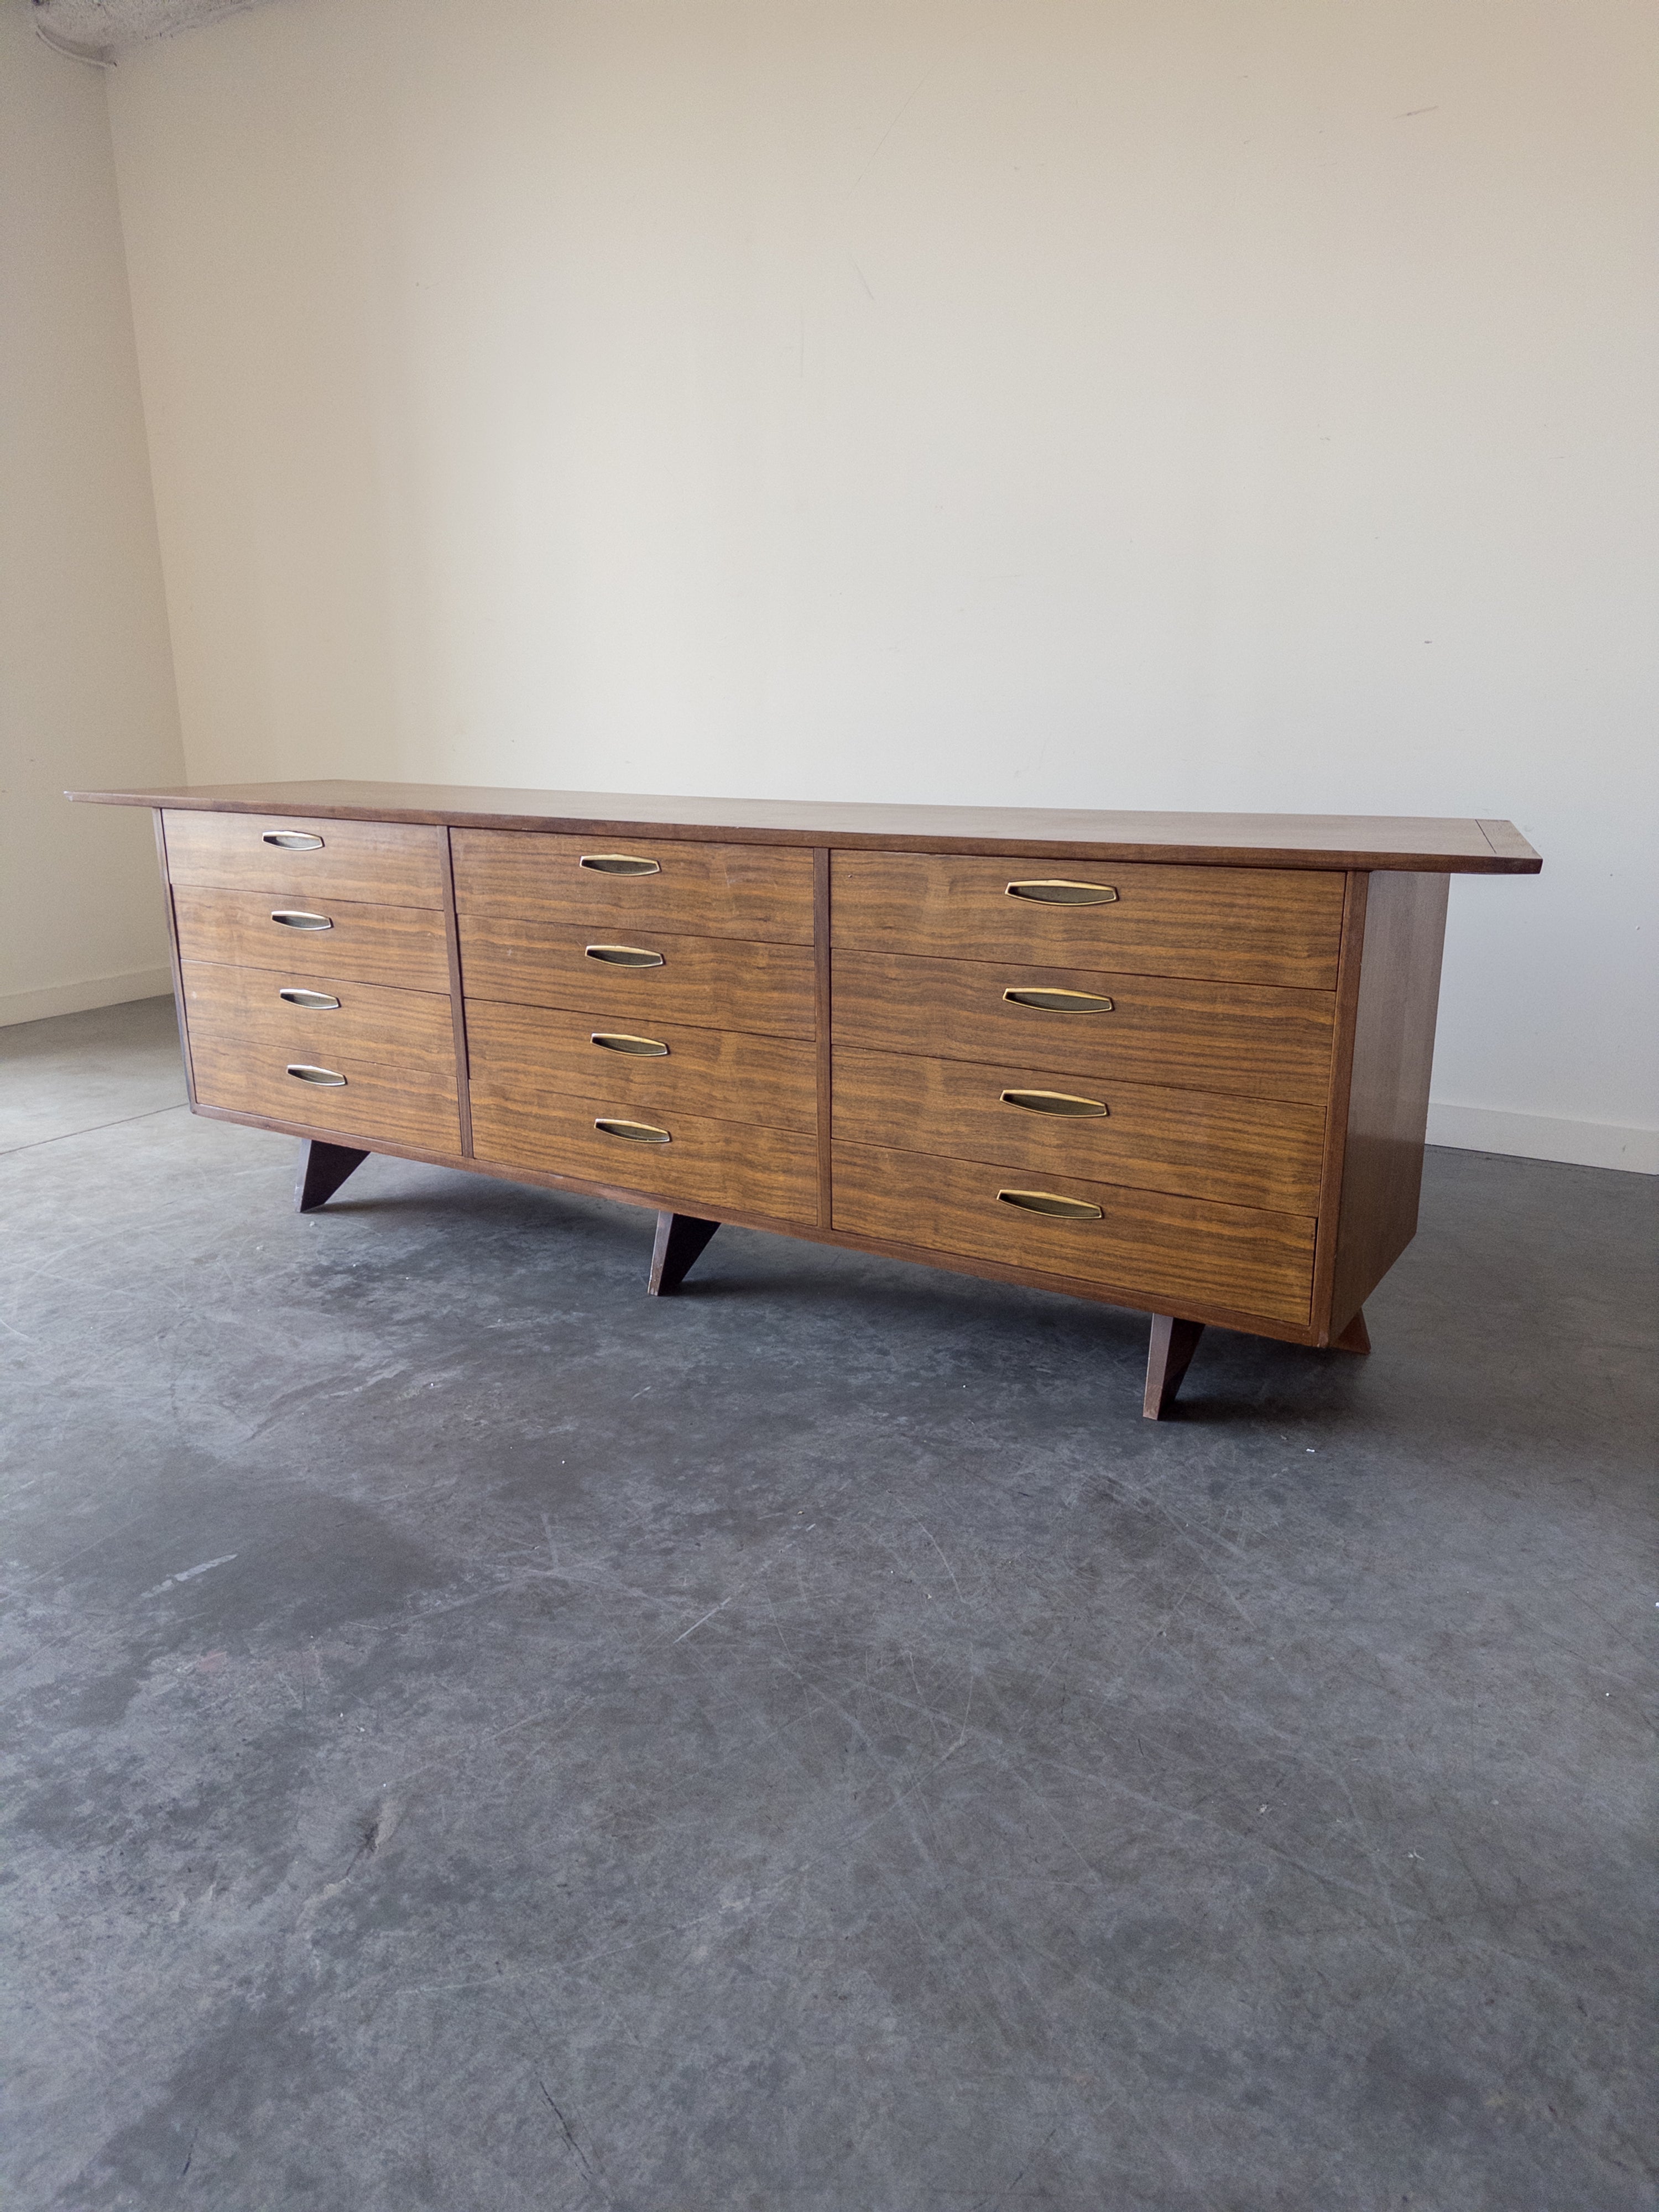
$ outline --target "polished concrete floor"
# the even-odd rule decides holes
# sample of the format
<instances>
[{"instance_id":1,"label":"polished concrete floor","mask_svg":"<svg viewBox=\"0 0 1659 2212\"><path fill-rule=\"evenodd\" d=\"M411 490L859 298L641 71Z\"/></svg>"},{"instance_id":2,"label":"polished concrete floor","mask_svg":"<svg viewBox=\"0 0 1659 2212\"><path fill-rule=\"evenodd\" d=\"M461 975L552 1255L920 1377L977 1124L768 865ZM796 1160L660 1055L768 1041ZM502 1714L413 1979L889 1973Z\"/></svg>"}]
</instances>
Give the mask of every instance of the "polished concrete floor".
<instances>
[{"instance_id":1,"label":"polished concrete floor","mask_svg":"<svg viewBox=\"0 0 1659 2212\"><path fill-rule=\"evenodd\" d=\"M5 2207L295 2212L960 2212L1026 2205L1073 2212L1630 2212L1656 2201L1644 2008L1652 1965L1651 1747L1636 1651L1650 1632L1655 1185L1639 1177L1440 1152L1431 1155L1420 1237L1371 1304L1369 1362L1212 1334L1168 1425L1139 1418L1146 1322L1125 1314L740 1231L721 1233L678 1300L646 1300L647 1214L376 1158L318 1216L291 1212L292 1142L186 1115L168 1006L155 1002L0 1032L0 1351L5 1391L11 1758L3 1897L9 2101L0 2164Z\"/></svg>"}]
</instances>

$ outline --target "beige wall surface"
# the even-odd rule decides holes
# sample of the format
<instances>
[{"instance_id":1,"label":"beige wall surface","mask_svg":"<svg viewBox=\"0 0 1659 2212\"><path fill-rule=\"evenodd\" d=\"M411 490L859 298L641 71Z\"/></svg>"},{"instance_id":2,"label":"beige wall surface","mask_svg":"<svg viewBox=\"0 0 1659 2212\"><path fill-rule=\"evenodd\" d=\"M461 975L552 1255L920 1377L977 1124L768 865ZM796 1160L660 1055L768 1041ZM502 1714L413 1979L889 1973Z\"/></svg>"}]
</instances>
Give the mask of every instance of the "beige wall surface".
<instances>
[{"instance_id":1,"label":"beige wall surface","mask_svg":"<svg viewBox=\"0 0 1659 2212\"><path fill-rule=\"evenodd\" d=\"M195 779L344 774L680 792L1020 804L1458 812L1512 816L1547 855L1544 878L1455 885L1432 1132L1452 1141L1613 1164L1656 1166L1651 934L1642 935L1655 817L1656 296L1651 263L1659 21L1648 0L1377 0L1340 9L1323 0L286 0L123 58L110 98L189 768Z\"/></svg>"},{"instance_id":2,"label":"beige wall surface","mask_svg":"<svg viewBox=\"0 0 1659 2212\"><path fill-rule=\"evenodd\" d=\"M102 73L52 53L33 37L27 8L0 7L0 1024L105 1005L171 988L151 820L147 814L69 806L65 787L178 781L183 765Z\"/></svg>"}]
</instances>

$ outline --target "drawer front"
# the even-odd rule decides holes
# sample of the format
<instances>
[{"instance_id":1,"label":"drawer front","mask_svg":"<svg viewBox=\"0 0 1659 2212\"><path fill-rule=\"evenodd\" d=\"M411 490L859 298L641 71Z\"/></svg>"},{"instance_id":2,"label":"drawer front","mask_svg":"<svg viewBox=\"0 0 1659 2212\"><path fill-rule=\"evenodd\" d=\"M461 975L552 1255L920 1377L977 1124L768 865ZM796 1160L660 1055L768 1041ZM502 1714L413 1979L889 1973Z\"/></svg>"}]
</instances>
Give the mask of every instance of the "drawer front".
<instances>
[{"instance_id":1,"label":"drawer front","mask_svg":"<svg viewBox=\"0 0 1659 2212\"><path fill-rule=\"evenodd\" d=\"M816 1223L817 1209L817 1148L813 1138L793 1133L678 1114L647 1115L626 1097L579 1100L547 1096L520 1106L489 1095L473 1099L474 1156L497 1164L569 1176L635 1194L647 1203L715 1218L727 1212L769 1218ZM601 1118L643 1124L667 1133L669 1142L648 1142L602 1131L595 1126Z\"/></svg>"},{"instance_id":2,"label":"drawer front","mask_svg":"<svg viewBox=\"0 0 1659 2212\"><path fill-rule=\"evenodd\" d=\"M323 899L441 909L445 903L442 829L435 827L167 810L164 820L169 879L174 884L270 894L276 900L299 906Z\"/></svg>"},{"instance_id":3,"label":"drawer front","mask_svg":"<svg viewBox=\"0 0 1659 2212\"><path fill-rule=\"evenodd\" d=\"M466 997L591 1012L618 1030L654 1031L660 1022L808 1039L815 1034L814 963L811 949L634 931L620 940L595 931L463 914L459 918L462 969ZM589 947L653 956L659 965L625 965L593 955Z\"/></svg>"},{"instance_id":4,"label":"drawer front","mask_svg":"<svg viewBox=\"0 0 1659 2212\"><path fill-rule=\"evenodd\" d=\"M834 1129L839 1141L992 1164L1035 1174L1069 1175L1237 1205L1310 1215L1317 1208L1325 1117L1322 1108L1112 1081L1085 1090L1080 1079L1063 1072L898 1056L837 1047L834 1061Z\"/></svg>"},{"instance_id":5,"label":"drawer front","mask_svg":"<svg viewBox=\"0 0 1659 2212\"><path fill-rule=\"evenodd\" d=\"M546 1096L621 1102L622 1110L648 1120L678 1114L815 1133L815 1049L811 1044L659 1023L647 1035L617 1031L609 1016L468 1000L466 1019L471 1098L532 1113Z\"/></svg>"},{"instance_id":6,"label":"drawer front","mask_svg":"<svg viewBox=\"0 0 1659 2212\"><path fill-rule=\"evenodd\" d=\"M270 895L177 886L173 896L181 959L282 971L285 976L331 975L417 991L448 993L449 972L445 919L442 911L326 901L293 904ZM279 911L327 924L327 927L289 925L272 919Z\"/></svg>"},{"instance_id":7,"label":"drawer front","mask_svg":"<svg viewBox=\"0 0 1659 2212\"><path fill-rule=\"evenodd\" d=\"M453 834L456 898L461 912L536 921L599 933L651 931L805 945L813 941L813 862L810 851L755 846L458 829Z\"/></svg>"},{"instance_id":8,"label":"drawer front","mask_svg":"<svg viewBox=\"0 0 1659 2212\"><path fill-rule=\"evenodd\" d=\"M1335 986L1345 884L1341 873L1096 861L1066 861L836 851L832 857L833 941L837 947L994 962L1003 960L1333 991Z\"/></svg>"},{"instance_id":9,"label":"drawer front","mask_svg":"<svg viewBox=\"0 0 1659 2212\"><path fill-rule=\"evenodd\" d=\"M1067 969L837 952L833 969L834 1044L892 1054L1054 1070L1106 1083L1117 1079L1325 1105L1334 1034L1334 998L1325 993ZM1110 1000L1110 1011L1051 1011L1006 1000L1007 990L1065 992Z\"/></svg>"},{"instance_id":10,"label":"drawer front","mask_svg":"<svg viewBox=\"0 0 1659 2212\"><path fill-rule=\"evenodd\" d=\"M994 1167L837 1142L834 1149L834 1218L836 1229L1069 1278L1121 1295L1123 1304L1179 1313L1208 1306L1297 1325L1307 1322L1310 1309L1315 1222L1304 1217L1212 1203L1067 1176L1046 1176L1031 1184ZM999 1191L1013 1187L1101 1208L1099 1218L1058 1218L999 1200Z\"/></svg>"},{"instance_id":11,"label":"drawer front","mask_svg":"<svg viewBox=\"0 0 1659 2212\"><path fill-rule=\"evenodd\" d=\"M191 1062L199 1103L326 1129L368 1141L379 1139L454 1154L459 1150L454 1037L448 998L366 985L353 980L216 966L186 960L182 968ZM284 988L339 1000L334 1009L295 1006L278 996ZM312 1082L288 1073L291 1064L345 1078L343 1085Z\"/></svg>"}]
</instances>

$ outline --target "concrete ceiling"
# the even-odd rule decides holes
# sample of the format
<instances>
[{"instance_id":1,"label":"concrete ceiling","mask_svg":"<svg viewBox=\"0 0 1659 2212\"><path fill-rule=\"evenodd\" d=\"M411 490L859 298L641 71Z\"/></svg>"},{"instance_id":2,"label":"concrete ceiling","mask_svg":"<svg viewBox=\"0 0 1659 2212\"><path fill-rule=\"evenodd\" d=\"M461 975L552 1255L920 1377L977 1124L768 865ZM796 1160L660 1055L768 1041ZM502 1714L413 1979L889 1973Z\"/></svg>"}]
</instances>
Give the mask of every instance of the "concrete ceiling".
<instances>
[{"instance_id":1,"label":"concrete ceiling","mask_svg":"<svg viewBox=\"0 0 1659 2212\"><path fill-rule=\"evenodd\" d=\"M33 0L31 10L36 27L47 42L83 59L117 64L122 48L199 27L261 3L263 0Z\"/></svg>"}]
</instances>

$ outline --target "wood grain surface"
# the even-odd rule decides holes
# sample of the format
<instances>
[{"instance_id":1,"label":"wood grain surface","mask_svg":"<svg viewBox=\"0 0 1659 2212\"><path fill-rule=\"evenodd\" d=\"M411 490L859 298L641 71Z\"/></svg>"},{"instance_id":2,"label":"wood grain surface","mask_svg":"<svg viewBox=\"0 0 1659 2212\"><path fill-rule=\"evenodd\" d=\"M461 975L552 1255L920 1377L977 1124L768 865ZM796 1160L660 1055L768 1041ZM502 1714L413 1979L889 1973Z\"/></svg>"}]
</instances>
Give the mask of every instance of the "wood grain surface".
<instances>
[{"instance_id":1,"label":"wood grain surface","mask_svg":"<svg viewBox=\"0 0 1659 2212\"><path fill-rule=\"evenodd\" d=\"M603 1012L607 1026L635 1030L662 1022L809 1039L816 1033L814 963L811 949L638 931L616 938L576 928L462 914L459 923L463 983L468 998ZM589 944L619 942L662 954L662 966L640 969L615 966L587 957Z\"/></svg>"},{"instance_id":2,"label":"wood grain surface","mask_svg":"<svg viewBox=\"0 0 1659 2212\"><path fill-rule=\"evenodd\" d=\"M942 1268L984 1279L1048 1290L1106 1305L1134 1305L1123 1286L1085 1281L960 1253L946 1255L890 1237L876 1237L841 1231L808 1219L784 1219L763 1215L746 1205L720 1207L721 1224L750 1228L853 1251L866 1251L908 1264ZM392 1156L548 1189L566 1190L647 1211L653 1222L659 1202L638 1192L593 1176L463 1157L451 1150L388 1139L377 1140L373 1149ZM1189 1304L1191 1317L1208 1324L1255 1334L1290 1344L1313 1346L1318 1334L1309 1322L1289 1322L1207 1302ZM191 1109L204 1118L253 1127L297 1139L342 1142L337 1134L293 1117L235 1112L199 1103ZM650 1222L642 1230L641 1254L650 1252Z\"/></svg>"},{"instance_id":3,"label":"wood grain surface","mask_svg":"<svg viewBox=\"0 0 1659 2212\"><path fill-rule=\"evenodd\" d=\"M164 815L158 808L152 816L162 881L163 897L176 1015L181 1041L187 1096L192 1108L198 1103L190 1052L188 1030L185 1018L185 1000L174 898L168 874Z\"/></svg>"},{"instance_id":4,"label":"wood grain surface","mask_svg":"<svg viewBox=\"0 0 1659 2212\"><path fill-rule=\"evenodd\" d=\"M444 918L448 991L452 1016L455 1061L458 1076L461 1149L464 1155L471 1155L471 1145L467 1054L459 957L459 927L454 902L453 860L449 847L450 831L439 831L445 900Z\"/></svg>"},{"instance_id":5,"label":"wood grain surface","mask_svg":"<svg viewBox=\"0 0 1659 2212\"><path fill-rule=\"evenodd\" d=\"M1324 1104L1334 1024L1333 994L1056 969L837 952L834 963L834 1045L893 1053L1066 1072L1109 1084L1113 1079ZM1057 1014L1006 1002L1006 988L1073 990L1111 997L1111 1012Z\"/></svg>"},{"instance_id":6,"label":"wood grain surface","mask_svg":"<svg viewBox=\"0 0 1659 2212\"><path fill-rule=\"evenodd\" d=\"M627 841L458 828L453 834L457 904L461 913L530 920L605 934L641 930L808 945L813 939L813 867L810 851L636 837ZM614 854L655 862L656 874L617 875L582 867L582 860Z\"/></svg>"},{"instance_id":7,"label":"wood grain surface","mask_svg":"<svg viewBox=\"0 0 1659 2212\"><path fill-rule=\"evenodd\" d=\"M448 997L366 985L349 977L306 978L306 987L339 997L337 1011L298 1009L278 998L281 975L185 960L182 969L185 1012L198 1095L201 1103L241 1112L297 1118L366 1145L382 1138L456 1151L461 1140L453 1036ZM345 1088L319 1088L288 1075L289 1062L321 1066L347 1077Z\"/></svg>"},{"instance_id":8,"label":"wood grain surface","mask_svg":"<svg viewBox=\"0 0 1659 2212\"><path fill-rule=\"evenodd\" d=\"M815 1133L815 1050L812 1043L670 1024L652 1024L650 1037L669 1047L665 1057L636 1057L593 1044L592 1033L615 1030L617 1024L601 1009L579 1012L471 1000L465 1005L472 1097L528 1114L546 1097L619 1100L622 1110L650 1121L678 1113Z\"/></svg>"},{"instance_id":9,"label":"wood grain surface","mask_svg":"<svg viewBox=\"0 0 1659 2212\"><path fill-rule=\"evenodd\" d=\"M1332 990L1335 982L1344 893L1342 873L1107 862L1057 875L1052 863L1037 854L993 860L980 856L837 853L832 856L835 946L958 959L1109 968L1118 971ZM1115 890L1110 902L1080 905L1051 903L1010 895L1010 882L1077 881Z\"/></svg>"},{"instance_id":10,"label":"wood grain surface","mask_svg":"<svg viewBox=\"0 0 1659 2212\"><path fill-rule=\"evenodd\" d=\"M834 1126L838 1139L865 1145L988 1163L1023 1171L1077 1175L1119 1184L1278 1211L1310 1214L1316 1210L1325 1116L1322 1107L1114 1081L1089 1091L1081 1079L1060 1071L903 1056L838 1046L834 1057ZM1035 1090L1091 1097L1109 1108L1104 1116L1060 1117L1003 1103L1004 1091Z\"/></svg>"},{"instance_id":11,"label":"wood grain surface","mask_svg":"<svg viewBox=\"0 0 1659 2212\"><path fill-rule=\"evenodd\" d=\"M173 883L271 894L273 901L301 905L317 900L341 900L408 907L441 908L445 902L442 863L443 831L432 828L372 822L169 810L165 817L169 872ZM325 841L319 848L294 850L264 843L265 835L315 835Z\"/></svg>"},{"instance_id":12,"label":"wood grain surface","mask_svg":"<svg viewBox=\"0 0 1659 2212\"><path fill-rule=\"evenodd\" d=\"M506 1165L520 1164L587 1179L637 1195L643 1203L714 1218L729 1209L782 1220L817 1221L817 1140L810 1135L684 1115L648 1116L635 1110L626 1098L578 1100L546 1097L527 1109L475 1094L472 1108L476 1157ZM600 1116L651 1121L671 1131L670 1144L648 1144L600 1133L594 1126Z\"/></svg>"},{"instance_id":13,"label":"wood grain surface","mask_svg":"<svg viewBox=\"0 0 1659 2212\"><path fill-rule=\"evenodd\" d=\"M817 1103L817 1222L827 1228L833 1216L831 1034L831 894L830 855L827 848L817 848L812 854L814 875L814 957L816 1053L815 1084Z\"/></svg>"},{"instance_id":14,"label":"wood grain surface","mask_svg":"<svg viewBox=\"0 0 1659 2212\"><path fill-rule=\"evenodd\" d=\"M1329 1323L1333 1336L1340 1333L1416 1233L1447 903L1448 879L1439 875L1375 875L1369 885L1355 1024Z\"/></svg>"},{"instance_id":15,"label":"wood grain surface","mask_svg":"<svg viewBox=\"0 0 1659 2212\"><path fill-rule=\"evenodd\" d=\"M1026 1212L997 1199L1010 1177L995 1167L848 1144L836 1143L836 1228L984 1258L1121 1288L1126 1304L1179 1312L1214 1304L1304 1325L1309 1313L1314 1240L1314 1221L1305 1217L1214 1204L1072 1176L1048 1176L1030 1186L1102 1206L1101 1220L1066 1220Z\"/></svg>"},{"instance_id":16,"label":"wood grain surface","mask_svg":"<svg viewBox=\"0 0 1659 2212\"><path fill-rule=\"evenodd\" d=\"M277 900L262 894L174 885L173 898L181 958L279 971L289 980L303 981L322 974L448 995L449 968L445 917L441 908L418 908L328 902ZM325 915L332 925L327 931L296 930L272 921L272 908L290 906Z\"/></svg>"},{"instance_id":17,"label":"wood grain surface","mask_svg":"<svg viewBox=\"0 0 1659 2212\"><path fill-rule=\"evenodd\" d=\"M111 788L65 794L91 803L543 830L580 836L638 834L747 842L1084 857L1281 867L1390 869L1481 873L1537 872L1542 861L1510 824L1460 817L1024 809L754 800L338 780L300 782Z\"/></svg>"}]
</instances>

